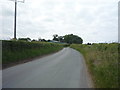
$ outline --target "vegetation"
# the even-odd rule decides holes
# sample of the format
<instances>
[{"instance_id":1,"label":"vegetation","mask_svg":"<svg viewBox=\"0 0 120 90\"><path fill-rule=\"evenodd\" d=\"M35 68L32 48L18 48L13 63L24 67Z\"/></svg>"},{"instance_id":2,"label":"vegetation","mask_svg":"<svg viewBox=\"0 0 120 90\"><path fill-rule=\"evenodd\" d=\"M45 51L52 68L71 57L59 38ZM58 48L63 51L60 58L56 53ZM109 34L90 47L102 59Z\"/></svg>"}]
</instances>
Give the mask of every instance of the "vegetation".
<instances>
[{"instance_id":1,"label":"vegetation","mask_svg":"<svg viewBox=\"0 0 120 90\"><path fill-rule=\"evenodd\" d=\"M79 36L71 34L67 35L64 36L64 40L66 43L73 44L73 43L76 44L82 44L83 42L83 41Z\"/></svg>"},{"instance_id":2,"label":"vegetation","mask_svg":"<svg viewBox=\"0 0 120 90\"><path fill-rule=\"evenodd\" d=\"M63 44L48 43L46 42L34 42L18 41L2 41L2 61L3 65L5 64L9 64L11 63L20 61L26 59L32 58L37 56L41 56L47 54L55 52L63 48Z\"/></svg>"},{"instance_id":3,"label":"vegetation","mask_svg":"<svg viewBox=\"0 0 120 90\"><path fill-rule=\"evenodd\" d=\"M53 36L53 40L66 43L70 44L74 44L72 43L77 44L82 44L83 42L82 38L76 35L70 34L63 36L59 36L56 34L54 35Z\"/></svg>"},{"instance_id":4,"label":"vegetation","mask_svg":"<svg viewBox=\"0 0 120 90\"><path fill-rule=\"evenodd\" d=\"M84 55L86 62L87 65L92 78L94 83L94 86L97 88L118 88L118 44L116 43L112 43L110 44L95 44L89 45L91 44L86 45L82 45L72 44L71 47L79 51Z\"/></svg>"},{"instance_id":5,"label":"vegetation","mask_svg":"<svg viewBox=\"0 0 120 90\"><path fill-rule=\"evenodd\" d=\"M59 41L58 36L59 35L55 34L53 36L53 40L58 41Z\"/></svg>"},{"instance_id":6,"label":"vegetation","mask_svg":"<svg viewBox=\"0 0 120 90\"><path fill-rule=\"evenodd\" d=\"M18 38L19 41L31 41L31 39L29 38Z\"/></svg>"}]
</instances>

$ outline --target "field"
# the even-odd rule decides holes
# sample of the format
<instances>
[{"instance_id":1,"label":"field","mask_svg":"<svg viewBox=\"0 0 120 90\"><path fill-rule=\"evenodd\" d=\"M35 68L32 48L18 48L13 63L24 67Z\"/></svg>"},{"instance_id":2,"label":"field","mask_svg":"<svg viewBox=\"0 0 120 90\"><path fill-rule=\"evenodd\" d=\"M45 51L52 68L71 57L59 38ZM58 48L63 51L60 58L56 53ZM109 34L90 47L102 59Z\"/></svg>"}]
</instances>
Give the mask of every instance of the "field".
<instances>
[{"instance_id":1,"label":"field","mask_svg":"<svg viewBox=\"0 0 120 90\"><path fill-rule=\"evenodd\" d=\"M4 65L8 65L12 63L21 61L27 59L33 58L37 56L41 56L55 52L60 50L64 47L63 46L62 44L51 43L43 42L33 42L17 41L2 41L2 63L4 68Z\"/></svg>"},{"instance_id":2,"label":"field","mask_svg":"<svg viewBox=\"0 0 120 90\"><path fill-rule=\"evenodd\" d=\"M119 87L118 82L118 44L116 43L113 43L109 44L100 44L84 45L86 44L82 45L73 44L72 43L71 48L73 48L81 52L83 55L85 59L86 63L88 67L89 72L93 80L94 86L94 87L99 88L117 88Z\"/></svg>"}]
</instances>

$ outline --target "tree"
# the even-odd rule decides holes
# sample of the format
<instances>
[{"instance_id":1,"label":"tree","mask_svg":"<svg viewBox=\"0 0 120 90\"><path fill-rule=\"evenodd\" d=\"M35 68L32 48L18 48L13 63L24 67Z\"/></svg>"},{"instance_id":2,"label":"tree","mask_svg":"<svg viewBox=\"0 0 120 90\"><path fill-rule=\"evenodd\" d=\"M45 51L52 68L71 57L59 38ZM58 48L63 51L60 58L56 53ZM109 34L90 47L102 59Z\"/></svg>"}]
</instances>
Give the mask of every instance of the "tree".
<instances>
[{"instance_id":1,"label":"tree","mask_svg":"<svg viewBox=\"0 0 120 90\"><path fill-rule=\"evenodd\" d=\"M29 38L20 38L17 40L24 41L31 41L31 39Z\"/></svg>"},{"instance_id":2,"label":"tree","mask_svg":"<svg viewBox=\"0 0 120 90\"><path fill-rule=\"evenodd\" d=\"M44 39L41 39L41 41L46 42L48 42Z\"/></svg>"},{"instance_id":3,"label":"tree","mask_svg":"<svg viewBox=\"0 0 120 90\"><path fill-rule=\"evenodd\" d=\"M58 41L59 41L58 36L59 35L55 34L53 36L53 40Z\"/></svg>"},{"instance_id":4,"label":"tree","mask_svg":"<svg viewBox=\"0 0 120 90\"><path fill-rule=\"evenodd\" d=\"M32 42L36 42L38 40L33 39Z\"/></svg>"},{"instance_id":5,"label":"tree","mask_svg":"<svg viewBox=\"0 0 120 90\"><path fill-rule=\"evenodd\" d=\"M52 40L47 40L47 42L50 42Z\"/></svg>"},{"instance_id":6,"label":"tree","mask_svg":"<svg viewBox=\"0 0 120 90\"><path fill-rule=\"evenodd\" d=\"M87 45L93 45L91 43L87 43Z\"/></svg>"},{"instance_id":7,"label":"tree","mask_svg":"<svg viewBox=\"0 0 120 90\"><path fill-rule=\"evenodd\" d=\"M60 42L64 42L64 37L62 36L58 36L59 43Z\"/></svg>"},{"instance_id":8,"label":"tree","mask_svg":"<svg viewBox=\"0 0 120 90\"><path fill-rule=\"evenodd\" d=\"M76 35L70 34L66 35L64 37L64 42L71 44L73 43L78 44L82 44L83 42L82 38Z\"/></svg>"},{"instance_id":9,"label":"tree","mask_svg":"<svg viewBox=\"0 0 120 90\"><path fill-rule=\"evenodd\" d=\"M53 37L54 37L53 40L65 43L72 44L73 43L78 44L82 44L83 42L82 38L76 35L70 34L63 36L59 36L56 34L54 34Z\"/></svg>"}]
</instances>

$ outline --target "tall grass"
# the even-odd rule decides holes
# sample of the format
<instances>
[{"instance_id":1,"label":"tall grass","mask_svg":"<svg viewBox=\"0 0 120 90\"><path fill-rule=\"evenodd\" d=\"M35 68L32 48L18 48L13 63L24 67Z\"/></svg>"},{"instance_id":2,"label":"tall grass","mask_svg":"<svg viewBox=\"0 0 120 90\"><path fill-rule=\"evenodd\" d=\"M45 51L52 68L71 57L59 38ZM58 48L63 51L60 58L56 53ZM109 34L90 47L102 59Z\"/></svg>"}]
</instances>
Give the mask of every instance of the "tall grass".
<instances>
[{"instance_id":1,"label":"tall grass","mask_svg":"<svg viewBox=\"0 0 120 90\"><path fill-rule=\"evenodd\" d=\"M101 44L85 45L77 45L75 44L71 45L71 47L81 52L85 58L86 62L87 65L90 73L92 77L94 84L95 87L98 88L118 88L118 44L113 43L111 44Z\"/></svg>"},{"instance_id":2,"label":"tall grass","mask_svg":"<svg viewBox=\"0 0 120 90\"><path fill-rule=\"evenodd\" d=\"M59 44L50 43L42 42L31 42L15 41L2 41L2 61L3 65L6 64L8 64L20 61L26 59L32 58L38 56L40 56L52 53L57 51L63 48L63 45Z\"/></svg>"}]
</instances>

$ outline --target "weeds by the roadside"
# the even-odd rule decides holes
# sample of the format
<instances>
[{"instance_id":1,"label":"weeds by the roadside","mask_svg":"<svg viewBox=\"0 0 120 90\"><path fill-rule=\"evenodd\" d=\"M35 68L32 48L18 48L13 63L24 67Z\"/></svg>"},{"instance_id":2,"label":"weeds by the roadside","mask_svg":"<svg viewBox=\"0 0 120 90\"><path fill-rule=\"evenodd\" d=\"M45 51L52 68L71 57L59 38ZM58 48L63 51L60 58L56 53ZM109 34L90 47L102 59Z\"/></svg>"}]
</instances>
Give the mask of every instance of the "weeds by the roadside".
<instances>
[{"instance_id":1,"label":"weeds by the roadside","mask_svg":"<svg viewBox=\"0 0 120 90\"><path fill-rule=\"evenodd\" d=\"M116 43L112 43L110 44L100 44L84 45L80 45L72 44L71 47L81 52L85 58L86 62L87 65L90 73L92 77L94 84L96 88L118 88L118 44Z\"/></svg>"}]
</instances>

